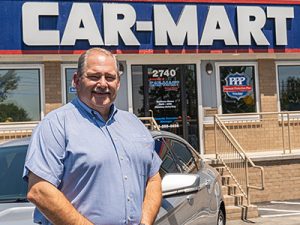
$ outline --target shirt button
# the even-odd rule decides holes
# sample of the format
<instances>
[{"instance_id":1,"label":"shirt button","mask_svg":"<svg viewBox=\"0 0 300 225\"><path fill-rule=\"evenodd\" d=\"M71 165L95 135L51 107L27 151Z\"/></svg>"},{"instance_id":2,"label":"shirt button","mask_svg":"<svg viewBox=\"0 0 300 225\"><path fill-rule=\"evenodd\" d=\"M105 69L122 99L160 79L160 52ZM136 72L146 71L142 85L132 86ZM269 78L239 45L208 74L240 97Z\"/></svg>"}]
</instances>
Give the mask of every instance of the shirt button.
<instances>
[{"instance_id":1,"label":"shirt button","mask_svg":"<svg viewBox=\"0 0 300 225\"><path fill-rule=\"evenodd\" d=\"M127 197L127 201L130 201L131 200L130 197Z\"/></svg>"},{"instance_id":2,"label":"shirt button","mask_svg":"<svg viewBox=\"0 0 300 225\"><path fill-rule=\"evenodd\" d=\"M127 180L129 178L126 176L124 176L124 179Z\"/></svg>"},{"instance_id":3,"label":"shirt button","mask_svg":"<svg viewBox=\"0 0 300 225\"><path fill-rule=\"evenodd\" d=\"M124 160L123 155L122 157L121 155L120 160Z\"/></svg>"}]
</instances>

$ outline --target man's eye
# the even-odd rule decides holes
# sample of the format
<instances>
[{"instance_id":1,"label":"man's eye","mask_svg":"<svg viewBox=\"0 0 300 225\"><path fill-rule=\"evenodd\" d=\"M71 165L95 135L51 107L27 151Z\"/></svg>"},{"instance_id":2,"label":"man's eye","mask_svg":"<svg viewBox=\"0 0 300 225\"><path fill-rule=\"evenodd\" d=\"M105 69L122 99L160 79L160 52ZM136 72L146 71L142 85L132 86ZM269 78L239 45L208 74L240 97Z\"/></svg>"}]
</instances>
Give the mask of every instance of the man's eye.
<instances>
[{"instance_id":1,"label":"man's eye","mask_svg":"<svg viewBox=\"0 0 300 225\"><path fill-rule=\"evenodd\" d=\"M93 81L97 81L101 78L100 77L96 76L88 76L88 80L89 79Z\"/></svg>"},{"instance_id":2,"label":"man's eye","mask_svg":"<svg viewBox=\"0 0 300 225\"><path fill-rule=\"evenodd\" d=\"M116 77L114 76L107 75L109 76L105 76L105 79L108 81L112 81L116 79Z\"/></svg>"}]
</instances>

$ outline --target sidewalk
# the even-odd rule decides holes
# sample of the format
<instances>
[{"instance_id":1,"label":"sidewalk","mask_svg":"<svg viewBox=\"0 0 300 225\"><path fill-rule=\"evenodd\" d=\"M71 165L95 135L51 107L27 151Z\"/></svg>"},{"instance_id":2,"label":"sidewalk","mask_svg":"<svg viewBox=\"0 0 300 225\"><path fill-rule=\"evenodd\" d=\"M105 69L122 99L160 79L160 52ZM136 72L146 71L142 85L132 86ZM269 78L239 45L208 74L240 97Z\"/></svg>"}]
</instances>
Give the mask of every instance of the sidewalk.
<instances>
[{"instance_id":1,"label":"sidewalk","mask_svg":"<svg viewBox=\"0 0 300 225\"><path fill-rule=\"evenodd\" d=\"M294 215L296 216L279 217L267 218L257 217L259 218L250 219L249 221L235 220L231 220L226 222L226 225L267 225L299 225L300 223L300 215Z\"/></svg>"}]
</instances>

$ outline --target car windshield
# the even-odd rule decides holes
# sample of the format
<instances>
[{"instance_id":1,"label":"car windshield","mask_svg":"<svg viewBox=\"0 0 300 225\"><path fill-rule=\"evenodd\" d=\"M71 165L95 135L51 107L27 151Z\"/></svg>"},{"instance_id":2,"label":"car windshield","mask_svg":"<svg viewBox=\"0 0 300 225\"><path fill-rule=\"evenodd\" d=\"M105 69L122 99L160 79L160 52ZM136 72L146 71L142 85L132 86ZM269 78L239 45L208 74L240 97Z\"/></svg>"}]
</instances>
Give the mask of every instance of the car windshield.
<instances>
[{"instance_id":1,"label":"car windshield","mask_svg":"<svg viewBox=\"0 0 300 225\"><path fill-rule=\"evenodd\" d=\"M9 147L4 147L0 148L0 202L9 201L25 201L26 199L27 187L27 183L22 179L23 167L25 159L27 146L11 146Z\"/></svg>"}]
</instances>

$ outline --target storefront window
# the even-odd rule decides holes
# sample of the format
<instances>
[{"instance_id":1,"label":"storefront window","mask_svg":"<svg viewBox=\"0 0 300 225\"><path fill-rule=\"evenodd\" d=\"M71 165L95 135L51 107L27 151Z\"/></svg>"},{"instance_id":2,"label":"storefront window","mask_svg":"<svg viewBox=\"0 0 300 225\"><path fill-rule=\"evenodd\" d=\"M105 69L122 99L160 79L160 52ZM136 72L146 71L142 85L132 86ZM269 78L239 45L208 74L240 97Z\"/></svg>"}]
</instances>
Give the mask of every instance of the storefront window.
<instances>
[{"instance_id":1,"label":"storefront window","mask_svg":"<svg viewBox=\"0 0 300 225\"><path fill-rule=\"evenodd\" d=\"M220 76L221 90L222 112L223 114L238 113L249 113L257 111L256 106L255 80L255 70L254 66L220 66Z\"/></svg>"},{"instance_id":2,"label":"storefront window","mask_svg":"<svg viewBox=\"0 0 300 225\"><path fill-rule=\"evenodd\" d=\"M6 122L29 121L37 121L41 119L40 82L40 69L0 69L0 122Z\"/></svg>"},{"instance_id":3,"label":"storefront window","mask_svg":"<svg viewBox=\"0 0 300 225\"><path fill-rule=\"evenodd\" d=\"M76 97L76 91L75 87L73 87L72 83L72 79L75 72L76 72L76 68L66 68L65 71L65 87L66 93L65 91L66 97L66 103L70 102L71 101Z\"/></svg>"},{"instance_id":4,"label":"storefront window","mask_svg":"<svg viewBox=\"0 0 300 225\"><path fill-rule=\"evenodd\" d=\"M199 140L198 129L198 113L196 70L196 65L182 64L176 65L171 64L167 65L132 65L132 76L133 110L137 116L149 116L151 111L160 128L180 135L188 141L197 149Z\"/></svg>"},{"instance_id":5,"label":"storefront window","mask_svg":"<svg viewBox=\"0 0 300 225\"><path fill-rule=\"evenodd\" d=\"M279 67L278 65L278 71L279 87L280 105L281 111L299 111L300 109L300 65L280 65Z\"/></svg>"}]
</instances>

